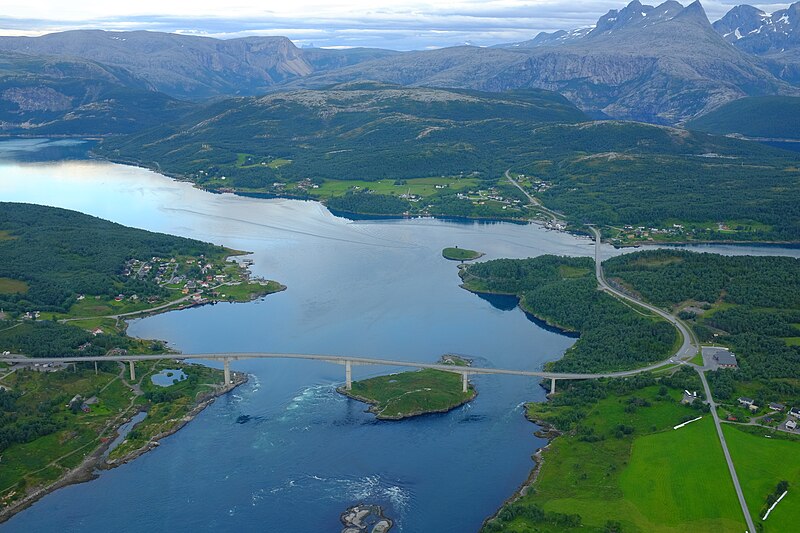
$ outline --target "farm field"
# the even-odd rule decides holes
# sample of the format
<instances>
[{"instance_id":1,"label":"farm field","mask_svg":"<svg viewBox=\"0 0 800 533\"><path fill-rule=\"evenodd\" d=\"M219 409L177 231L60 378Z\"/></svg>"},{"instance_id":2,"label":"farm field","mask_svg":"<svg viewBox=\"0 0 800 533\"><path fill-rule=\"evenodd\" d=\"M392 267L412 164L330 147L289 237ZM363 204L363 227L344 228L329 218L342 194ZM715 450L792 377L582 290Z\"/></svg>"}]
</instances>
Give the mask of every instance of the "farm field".
<instances>
[{"instance_id":1,"label":"farm field","mask_svg":"<svg viewBox=\"0 0 800 533\"><path fill-rule=\"evenodd\" d=\"M732 425L725 424L723 429L747 503L757 527L761 524L764 533L776 533L794 531L800 521L800 440L788 440L769 430L759 430L757 434ZM783 480L789 481L788 493L770 514L766 521L761 520L768 508L766 504L767 496L775 490L778 483ZM765 434L771 435L766 439Z\"/></svg>"},{"instance_id":2,"label":"farm field","mask_svg":"<svg viewBox=\"0 0 800 533\"><path fill-rule=\"evenodd\" d=\"M517 502L501 510L497 526L489 523L482 531L599 532L616 531L650 533L673 533L689 531L742 533L745 526L711 417L706 413L681 405L678 387L650 386L621 395L611 394L596 403L575 408L575 397L565 400L562 405L533 404L529 405L529 418L550 421L562 428L565 421L580 417L571 430L554 439L543 455L543 464L536 481L526 495ZM699 416L704 417L676 431L672 426Z\"/></svg>"}]
</instances>

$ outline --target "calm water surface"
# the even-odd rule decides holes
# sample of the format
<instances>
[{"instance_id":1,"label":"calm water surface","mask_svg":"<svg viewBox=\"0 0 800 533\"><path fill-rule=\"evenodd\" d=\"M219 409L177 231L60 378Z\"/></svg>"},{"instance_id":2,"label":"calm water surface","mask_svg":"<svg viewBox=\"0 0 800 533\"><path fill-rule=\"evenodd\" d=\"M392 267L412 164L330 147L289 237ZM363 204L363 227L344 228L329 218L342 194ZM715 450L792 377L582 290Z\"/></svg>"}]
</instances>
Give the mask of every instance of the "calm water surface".
<instances>
[{"instance_id":1,"label":"calm water surface","mask_svg":"<svg viewBox=\"0 0 800 533\"><path fill-rule=\"evenodd\" d=\"M538 327L518 309L485 300L460 289L456 264L442 259L441 248L454 245L485 251L487 259L548 254L593 255L590 241L528 225L442 222L428 219L354 222L334 216L316 202L265 200L209 194L143 169L86 160L35 162L59 157L58 148L39 141L0 142L0 199L44 204L73 209L131 226L206 240L253 253L254 273L285 283L289 290L249 304L223 304L170 313L132 322L128 332L139 337L163 339L184 352L277 351L369 356L432 362L445 352L464 354L483 366L532 370L561 355L575 340ZM222 398L156 450L89 483L66 488L49 495L2 526L3 531L185 531L256 530L272 532L338 531L340 512L359 502L382 504L401 532L474 532L525 479L533 464L530 457L544 442L532 434L537 428L523 418L522 402L544 399L537 382L521 378L488 376L473 378L480 395L470 404L449 413L396 422L377 422L364 405L338 395L334 388L344 380L344 368L314 361L235 361L233 369L251 374L251 382ZM723 253L800 254L800 250L733 246L703 248ZM355 379L396 369L354 366ZM67 157L79 157L79 148L69 144Z\"/></svg>"}]
</instances>

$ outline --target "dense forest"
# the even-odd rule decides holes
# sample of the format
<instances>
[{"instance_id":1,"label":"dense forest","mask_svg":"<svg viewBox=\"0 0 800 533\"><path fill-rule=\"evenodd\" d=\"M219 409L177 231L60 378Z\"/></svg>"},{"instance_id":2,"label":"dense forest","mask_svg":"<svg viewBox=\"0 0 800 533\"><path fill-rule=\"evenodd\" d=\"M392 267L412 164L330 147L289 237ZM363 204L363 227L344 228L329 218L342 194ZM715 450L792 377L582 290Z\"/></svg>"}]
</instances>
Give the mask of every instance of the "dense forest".
<instances>
[{"instance_id":1,"label":"dense forest","mask_svg":"<svg viewBox=\"0 0 800 533\"><path fill-rule=\"evenodd\" d=\"M741 98L725 104L702 116L691 120L687 126L693 129L720 134L736 133L750 137L793 139L800 139L800 97L786 96L762 96Z\"/></svg>"},{"instance_id":2,"label":"dense forest","mask_svg":"<svg viewBox=\"0 0 800 533\"><path fill-rule=\"evenodd\" d=\"M596 372L631 368L667 358L677 339L675 329L667 322L655 317L646 316L604 292L598 291L594 271L594 262L589 258L545 256L522 260L502 259L469 265L461 273L465 288L477 292L512 294L520 296L520 305L531 314L567 331L578 332L580 336L576 344L567 351L563 358L551 364L553 370L568 372Z\"/></svg>"},{"instance_id":3,"label":"dense forest","mask_svg":"<svg viewBox=\"0 0 800 533\"><path fill-rule=\"evenodd\" d=\"M78 294L115 296L119 292L136 293L142 296L163 296L163 289L151 282L122 277L125 262L132 258L145 259L183 255L217 256L226 252L224 248L194 240L130 228L72 211L36 205L0 202L0 280L11 280L8 284L16 289L4 291L0 282L0 308L7 312L48 311L67 312Z\"/></svg>"},{"instance_id":4,"label":"dense forest","mask_svg":"<svg viewBox=\"0 0 800 533\"><path fill-rule=\"evenodd\" d=\"M789 341L800 336L800 260L787 257L727 256L668 249L639 252L620 256L604 261L605 274L654 303L679 311L681 317L691 324L701 340L729 345L736 354L740 367L739 371L722 371L709 374L709 379L720 398L727 399L734 393L734 383L757 380L766 394L800 397L800 387L792 381L800 375L800 347Z\"/></svg>"}]
</instances>

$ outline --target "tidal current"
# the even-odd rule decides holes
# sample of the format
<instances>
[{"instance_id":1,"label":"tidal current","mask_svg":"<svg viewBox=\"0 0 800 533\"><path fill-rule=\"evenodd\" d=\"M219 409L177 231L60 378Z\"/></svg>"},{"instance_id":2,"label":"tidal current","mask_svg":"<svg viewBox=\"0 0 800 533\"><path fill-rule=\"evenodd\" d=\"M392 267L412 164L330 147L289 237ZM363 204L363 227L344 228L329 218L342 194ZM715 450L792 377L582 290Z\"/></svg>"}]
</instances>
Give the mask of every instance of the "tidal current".
<instances>
[{"instance_id":1,"label":"tidal current","mask_svg":"<svg viewBox=\"0 0 800 533\"><path fill-rule=\"evenodd\" d=\"M456 264L441 258L441 248L456 245L486 252L486 259L554 254L592 256L592 241L530 225L447 221L429 219L354 221L332 215L320 203L278 199L269 200L210 194L144 169L88 160L83 146L70 141L17 140L0 142L0 200L44 204L76 210L130 226L200 239L251 252L254 274L287 284L288 290L248 304L218 304L132 321L129 335L162 339L185 353L262 351L349 355L432 362L445 353L463 354L482 366L534 370L559 357L575 340L539 326L520 310L481 298L460 289ZM339 531L339 513L357 503L381 504L399 532L473 532L523 483L533 465L531 455L545 442L532 434L538 428L523 418L523 402L544 400L544 393L536 381L516 377L486 376L472 378L480 395L473 402L451 412L396 422L379 422L359 403L336 394L335 388L345 380L343 367L314 361L246 360L234 362L232 369L250 374L250 382L216 401L188 425L134 462L100 474L98 480L57 490L0 526L3 531L256 531L296 533ZM708 246L703 251L800 255L800 249ZM391 367L353 367L354 380L395 370ZM604 247L605 257L618 252Z\"/></svg>"}]
</instances>

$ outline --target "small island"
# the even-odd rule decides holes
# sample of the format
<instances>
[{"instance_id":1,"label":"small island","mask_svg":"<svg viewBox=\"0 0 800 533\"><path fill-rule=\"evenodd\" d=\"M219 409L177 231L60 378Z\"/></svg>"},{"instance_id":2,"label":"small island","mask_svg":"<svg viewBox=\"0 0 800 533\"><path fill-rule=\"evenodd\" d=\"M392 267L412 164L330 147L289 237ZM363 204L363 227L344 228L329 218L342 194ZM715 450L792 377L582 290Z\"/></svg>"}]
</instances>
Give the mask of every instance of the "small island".
<instances>
[{"instance_id":1,"label":"small island","mask_svg":"<svg viewBox=\"0 0 800 533\"><path fill-rule=\"evenodd\" d=\"M385 516L382 507L377 505L361 504L349 508L341 515L340 520L345 527L342 529L342 533L386 533L393 527L393 521Z\"/></svg>"},{"instance_id":2,"label":"small island","mask_svg":"<svg viewBox=\"0 0 800 533\"><path fill-rule=\"evenodd\" d=\"M468 249L461 248L455 247L450 247L442 249L442 256L448 260L459 261L470 261L475 260L485 255L484 253Z\"/></svg>"},{"instance_id":3,"label":"small island","mask_svg":"<svg viewBox=\"0 0 800 533\"><path fill-rule=\"evenodd\" d=\"M343 386L336 390L344 395L371 405L369 409L379 420L398 420L426 414L448 412L476 398L477 392L470 383L466 392L462 392L462 377L459 373L433 369L423 369L416 371L403 372L352 382L352 390L348 391ZM459 366L469 366L471 362L458 356L448 355L442 357L438 363Z\"/></svg>"}]
</instances>

